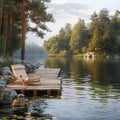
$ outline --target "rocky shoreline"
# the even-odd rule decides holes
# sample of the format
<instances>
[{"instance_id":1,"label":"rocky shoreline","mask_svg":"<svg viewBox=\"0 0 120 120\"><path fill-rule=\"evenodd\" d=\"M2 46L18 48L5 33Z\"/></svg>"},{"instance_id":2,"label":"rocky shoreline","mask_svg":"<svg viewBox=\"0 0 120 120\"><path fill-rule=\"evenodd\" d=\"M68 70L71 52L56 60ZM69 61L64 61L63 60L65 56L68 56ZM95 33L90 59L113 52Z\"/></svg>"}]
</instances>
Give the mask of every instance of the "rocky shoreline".
<instances>
[{"instance_id":1,"label":"rocky shoreline","mask_svg":"<svg viewBox=\"0 0 120 120\"><path fill-rule=\"evenodd\" d=\"M0 84L0 104L11 104L14 99L18 95L16 91L14 90L10 90L6 88L6 84L9 82L11 82L12 78L12 72L10 67L6 66L7 67L2 67L1 69ZM24 61L18 60L16 59L15 61L15 58L13 63L16 64L24 64L26 69L26 72L29 73L33 72L40 67L41 67L42 64L39 63L35 64L28 63ZM4 58L0 57L0 62L4 62L5 60Z\"/></svg>"}]
</instances>

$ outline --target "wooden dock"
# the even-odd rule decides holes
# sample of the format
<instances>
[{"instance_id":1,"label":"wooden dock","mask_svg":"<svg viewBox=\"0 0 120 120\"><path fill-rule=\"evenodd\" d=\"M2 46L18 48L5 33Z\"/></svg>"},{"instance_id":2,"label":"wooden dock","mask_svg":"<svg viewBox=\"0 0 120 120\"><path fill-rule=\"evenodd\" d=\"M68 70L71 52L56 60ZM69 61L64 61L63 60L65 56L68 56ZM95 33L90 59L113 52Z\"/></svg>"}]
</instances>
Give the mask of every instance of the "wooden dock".
<instances>
[{"instance_id":1,"label":"wooden dock","mask_svg":"<svg viewBox=\"0 0 120 120\"><path fill-rule=\"evenodd\" d=\"M60 76L60 73L62 71L58 68L40 68L36 70L37 71L33 73L29 73L28 75L31 80L33 76L33 79L36 75L38 78L38 76L42 77L40 78L40 82L36 81L38 82L33 82L28 85L23 85L21 81L17 80L9 84L7 84L7 88L15 90L20 93L22 93L26 95L29 92L33 94L33 96L39 96L39 93L42 92L47 92L45 93L49 96L51 96L52 92L54 92L58 95L60 96L61 95L62 79Z\"/></svg>"}]
</instances>

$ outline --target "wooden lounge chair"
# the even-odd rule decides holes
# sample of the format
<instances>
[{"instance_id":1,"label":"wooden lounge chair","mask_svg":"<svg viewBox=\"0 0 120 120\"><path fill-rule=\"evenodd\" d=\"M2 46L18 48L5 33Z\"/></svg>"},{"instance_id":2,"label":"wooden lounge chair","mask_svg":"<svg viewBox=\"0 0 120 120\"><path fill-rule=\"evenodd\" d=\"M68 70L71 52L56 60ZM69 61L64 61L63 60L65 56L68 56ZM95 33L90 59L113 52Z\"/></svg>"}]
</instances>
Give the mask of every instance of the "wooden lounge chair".
<instances>
[{"instance_id":1,"label":"wooden lounge chair","mask_svg":"<svg viewBox=\"0 0 120 120\"><path fill-rule=\"evenodd\" d=\"M12 70L13 74L13 78L17 80L20 80L21 81L23 85L27 85L31 83L32 82L38 82L38 80L41 84L40 78L42 78L40 76L36 76L31 79L29 78L25 70L25 66L21 64L16 64L18 65L11 65Z\"/></svg>"}]
</instances>

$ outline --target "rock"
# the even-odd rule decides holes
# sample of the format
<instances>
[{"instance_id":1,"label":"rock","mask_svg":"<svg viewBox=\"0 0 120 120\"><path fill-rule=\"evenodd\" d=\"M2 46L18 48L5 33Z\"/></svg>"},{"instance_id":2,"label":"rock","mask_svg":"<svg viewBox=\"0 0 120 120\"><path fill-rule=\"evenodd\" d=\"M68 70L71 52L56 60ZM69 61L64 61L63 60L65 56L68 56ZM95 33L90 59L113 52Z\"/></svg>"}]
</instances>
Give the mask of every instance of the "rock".
<instances>
[{"instance_id":1,"label":"rock","mask_svg":"<svg viewBox=\"0 0 120 120\"><path fill-rule=\"evenodd\" d=\"M17 96L17 92L14 90L5 89L3 94L3 98L2 103L4 104L8 104L12 103L13 99Z\"/></svg>"},{"instance_id":2,"label":"rock","mask_svg":"<svg viewBox=\"0 0 120 120\"><path fill-rule=\"evenodd\" d=\"M0 104L1 102L2 101L4 97L4 93L6 84L6 79L5 81L4 77L1 77L0 80Z\"/></svg>"},{"instance_id":3,"label":"rock","mask_svg":"<svg viewBox=\"0 0 120 120\"><path fill-rule=\"evenodd\" d=\"M43 65L40 63L36 63L35 65L37 69Z\"/></svg>"},{"instance_id":4,"label":"rock","mask_svg":"<svg viewBox=\"0 0 120 120\"><path fill-rule=\"evenodd\" d=\"M12 75L5 75L1 77L0 80L0 85L3 84L1 85L6 86L7 82L10 82L8 81L12 80Z\"/></svg>"},{"instance_id":5,"label":"rock","mask_svg":"<svg viewBox=\"0 0 120 120\"><path fill-rule=\"evenodd\" d=\"M12 75L12 73L9 67L3 67L2 70L2 75Z\"/></svg>"},{"instance_id":6,"label":"rock","mask_svg":"<svg viewBox=\"0 0 120 120\"><path fill-rule=\"evenodd\" d=\"M28 63L24 63L26 70L27 73L35 72L37 68L38 69L41 65L40 63L34 64Z\"/></svg>"},{"instance_id":7,"label":"rock","mask_svg":"<svg viewBox=\"0 0 120 120\"><path fill-rule=\"evenodd\" d=\"M34 66L32 64L28 63L26 63L25 65L24 63L26 70L26 72L29 73L36 71L35 70Z\"/></svg>"},{"instance_id":8,"label":"rock","mask_svg":"<svg viewBox=\"0 0 120 120\"><path fill-rule=\"evenodd\" d=\"M1 79L3 80L1 81L6 81L6 83L12 79L12 72L9 67L3 67L2 70L2 75L3 75Z\"/></svg>"},{"instance_id":9,"label":"rock","mask_svg":"<svg viewBox=\"0 0 120 120\"><path fill-rule=\"evenodd\" d=\"M4 86L5 88L7 80L2 76L0 79L0 86Z\"/></svg>"},{"instance_id":10,"label":"rock","mask_svg":"<svg viewBox=\"0 0 120 120\"><path fill-rule=\"evenodd\" d=\"M0 62L5 62L6 61L5 58L1 57L0 58Z\"/></svg>"},{"instance_id":11,"label":"rock","mask_svg":"<svg viewBox=\"0 0 120 120\"><path fill-rule=\"evenodd\" d=\"M2 85L0 85L0 103L1 103L4 97L4 93L5 87Z\"/></svg>"},{"instance_id":12,"label":"rock","mask_svg":"<svg viewBox=\"0 0 120 120\"><path fill-rule=\"evenodd\" d=\"M10 90L5 88L6 84L6 81L2 80L4 81L0 81L0 103L4 104L8 104L11 103L14 98L17 94L18 93L14 90Z\"/></svg>"},{"instance_id":13,"label":"rock","mask_svg":"<svg viewBox=\"0 0 120 120\"><path fill-rule=\"evenodd\" d=\"M11 81L12 79L12 75L5 75L4 78L6 81L7 82Z\"/></svg>"}]
</instances>

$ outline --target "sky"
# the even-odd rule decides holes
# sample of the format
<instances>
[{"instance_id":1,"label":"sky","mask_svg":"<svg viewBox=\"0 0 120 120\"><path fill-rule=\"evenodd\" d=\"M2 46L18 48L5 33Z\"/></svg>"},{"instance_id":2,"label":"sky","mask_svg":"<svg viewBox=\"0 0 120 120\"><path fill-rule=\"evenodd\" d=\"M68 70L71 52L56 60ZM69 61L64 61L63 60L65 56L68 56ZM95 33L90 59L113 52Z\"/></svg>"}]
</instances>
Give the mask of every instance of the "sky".
<instances>
[{"instance_id":1,"label":"sky","mask_svg":"<svg viewBox=\"0 0 120 120\"><path fill-rule=\"evenodd\" d=\"M38 37L34 34L31 33L27 34L26 44L27 43L35 43L39 45L39 46L43 46L44 40L48 40L51 37L57 34L58 34L59 30L63 27L64 27L66 23L70 23L72 26L77 23L78 19L84 19L85 21L85 23L90 23L90 17L93 13L95 10L98 14L103 8L107 8L109 10L109 14L112 15L114 14L116 10L120 10L120 0L51 0L51 1L48 5L47 3L48 8L47 12L53 14L55 21L54 23L48 23L46 24L48 27L52 32L46 32L44 39L42 39Z\"/></svg>"}]
</instances>

